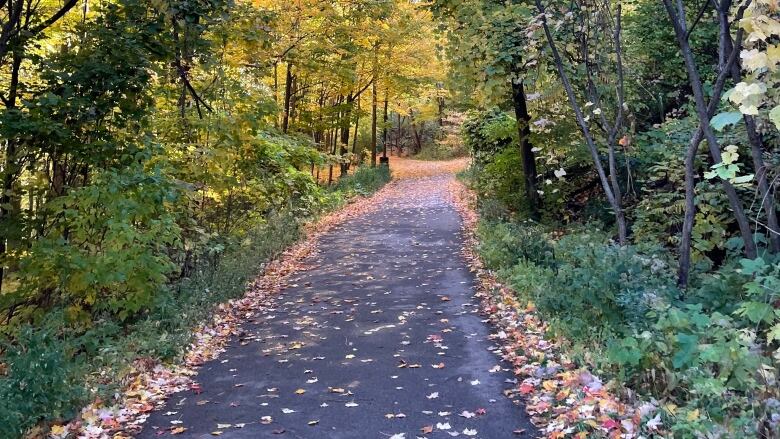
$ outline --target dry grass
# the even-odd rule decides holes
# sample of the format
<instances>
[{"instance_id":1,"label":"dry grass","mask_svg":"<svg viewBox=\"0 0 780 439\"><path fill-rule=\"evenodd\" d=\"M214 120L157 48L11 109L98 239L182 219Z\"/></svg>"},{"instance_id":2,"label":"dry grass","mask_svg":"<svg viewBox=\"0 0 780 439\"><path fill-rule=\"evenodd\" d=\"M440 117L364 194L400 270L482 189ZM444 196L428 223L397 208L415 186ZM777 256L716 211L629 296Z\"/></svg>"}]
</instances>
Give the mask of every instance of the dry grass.
<instances>
[{"instance_id":1,"label":"dry grass","mask_svg":"<svg viewBox=\"0 0 780 439\"><path fill-rule=\"evenodd\" d=\"M465 157L442 161L436 161L418 160L407 158L390 156L390 166L393 178L398 179L418 178L444 174L454 174L468 167L470 159Z\"/></svg>"}]
</instances>

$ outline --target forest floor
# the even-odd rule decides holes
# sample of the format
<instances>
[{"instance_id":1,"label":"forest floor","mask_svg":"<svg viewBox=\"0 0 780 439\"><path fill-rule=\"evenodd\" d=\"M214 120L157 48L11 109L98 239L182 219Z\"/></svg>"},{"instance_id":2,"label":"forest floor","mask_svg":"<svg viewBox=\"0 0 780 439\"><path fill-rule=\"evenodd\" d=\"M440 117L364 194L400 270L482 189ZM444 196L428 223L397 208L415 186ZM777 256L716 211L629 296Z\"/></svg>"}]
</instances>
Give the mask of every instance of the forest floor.
<instances>
[{"instance_id":1,"label":"forest floor","mask_svg":"<svg viewBox=\"0 0 780 439\"><path fill-rule=\"evenodd\" d=\"M460 217L447 192L455 171L467 165L463 159L435 164L391 157L391 166L398 180L369 200L374 204L329 229L318 238L315 248L300 261L301 269L285 277L276 295L253 312L223 347L222 354L202 364L193 383L168 398L166 404L150 413L137 437L150 438L161 436L247 438L259 437L326 438L387 438L444 437L505 438L534 436L534 428L513 389L518 386L510 365L503 364L474 294L475 279L461 253L463 242Z\"/></svg>"}]
</instances>

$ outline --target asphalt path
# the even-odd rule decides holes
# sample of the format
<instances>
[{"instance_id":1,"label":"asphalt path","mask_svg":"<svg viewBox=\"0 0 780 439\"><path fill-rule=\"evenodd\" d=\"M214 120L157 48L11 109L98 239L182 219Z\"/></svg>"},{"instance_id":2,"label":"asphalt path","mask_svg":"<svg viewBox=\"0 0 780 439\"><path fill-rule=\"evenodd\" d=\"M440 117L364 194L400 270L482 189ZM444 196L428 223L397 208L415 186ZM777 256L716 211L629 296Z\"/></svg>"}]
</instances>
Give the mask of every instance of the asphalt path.
<instances>
[{"instance_id":1,"label":"asphalt path","mask_svg":"<svg viewBox=\"0 0 780 439\"><path fill-rule=\"evenodd\" d=\"M335 228L321 238L317 252L303 262L308 268L295 274L273 304L243 326L242 335L234 338L222 356L202 366L196 379L201 389L172 395L165 406L148 417L139 438L170 437L173 426L187 427L177 438L274 438L395 439L462 437L487 439L536 437L536 433L516 395L505 396L505 390L518 387L509 367L493 352L497 349L473 295L474 278L460 252L463 241L457 211L448 203L445 188L449 175L402 182L396 196L385 199L380 207Z\"/></svg>"}]
</instances>

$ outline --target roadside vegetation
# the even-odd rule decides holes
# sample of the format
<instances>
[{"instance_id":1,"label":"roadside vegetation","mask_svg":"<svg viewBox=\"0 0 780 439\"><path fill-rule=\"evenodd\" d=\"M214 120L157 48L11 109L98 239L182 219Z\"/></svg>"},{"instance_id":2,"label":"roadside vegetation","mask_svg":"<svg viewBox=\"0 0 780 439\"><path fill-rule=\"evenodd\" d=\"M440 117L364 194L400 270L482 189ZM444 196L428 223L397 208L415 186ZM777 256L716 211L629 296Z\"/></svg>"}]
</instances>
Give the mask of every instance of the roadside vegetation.
<instances>
[{"instance_id":1,"label":"roadside vegetation","mask_svg":"<svg viewBox=\"0 0 780 439\"><path fill-rule=\"evenodd\" d=\"M665 2L547 2L502 4L470 0L463 2L434 1L434 10L447 28L450 75L448 86L467 115L461 134L474 162L460 177L478 194L480 252L485 262L550 324L548 335L558 341L573 360L603 377L611 390L637 407L641 417L638 434L648 437L777 437L780 408L777 379L780 362L780 262L777 221L778 133L780 106L773 88L777 77L777 11L767 2L717 3ZM592 435L621 431L618 423L588 432Z\"/></svg>"},{"instance_id":2,"label":"roadside vegetation","mask_svg":"<svg viewBox=\"0 0 780 439\"><path fill-rule=\"evenodd\" d=\"M266 263L301 237L302 226L358 197L374 193L391 178L388 168L377 163L396 113L418 115L439 108L439 72L429 11L405 2L365 3L304 2L146 1L126 0L94 2L9 0L0 11L0 385L0 438L45 434L48 425L72 420L84 405L97 399L110 400L134 368L180 359L189 343L193 329L207 321L218 303L240 296Z\"/></svg>"}]
</instances>

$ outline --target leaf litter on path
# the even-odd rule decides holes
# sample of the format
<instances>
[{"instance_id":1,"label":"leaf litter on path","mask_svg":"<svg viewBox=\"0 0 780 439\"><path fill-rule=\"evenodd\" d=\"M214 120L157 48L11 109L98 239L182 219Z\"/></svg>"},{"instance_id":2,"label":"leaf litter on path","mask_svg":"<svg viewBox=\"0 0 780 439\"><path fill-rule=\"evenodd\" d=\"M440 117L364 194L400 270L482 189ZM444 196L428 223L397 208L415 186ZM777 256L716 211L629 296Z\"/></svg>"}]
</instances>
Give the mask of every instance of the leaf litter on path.
<instances>
[{"instance_id":1,"label":"leaf litter on path","mask_svg":"<svg viewBox=\"0 0 780 439\"><path fill-rule=\"evenodd\" d=\"M478 216L475 210L476 195L459 181L451 180L448 188L450 199L462 217L465 240L462 252L478 280L476 296L480 299L482 312L496 329L493 339L501 345L500 354L504 360L513 366L513 372L522 382L512 391L522 396L526 402L526 410L536 425L548 437L554 439L568 437L578 438L603 437L628 439L637 437L639 424L646 411L625 403L609 392L599 379L584 368L579 367L570 361L557 343L546 339L547 326L531 303L523 304L513 290L501 283L493 273L484 266L477 251L476 231ZM524 430L518 429L516 434L525 434ZM498 366L489 372L501 370ZM467 411L462 416L471 416Z\"/></svg>"}]
</instances>

